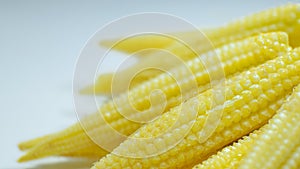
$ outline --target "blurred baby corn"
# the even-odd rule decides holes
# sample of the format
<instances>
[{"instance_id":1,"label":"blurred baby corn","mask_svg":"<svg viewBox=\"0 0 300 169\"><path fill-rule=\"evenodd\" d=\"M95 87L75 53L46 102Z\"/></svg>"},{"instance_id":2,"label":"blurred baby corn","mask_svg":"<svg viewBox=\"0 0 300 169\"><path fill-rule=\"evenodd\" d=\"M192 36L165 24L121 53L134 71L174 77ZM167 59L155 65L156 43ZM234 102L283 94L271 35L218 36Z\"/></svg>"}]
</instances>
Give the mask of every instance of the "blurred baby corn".
<instances>
[{"instance_id":1,"label":"blurred baby corn","mask_svg":"<svg viewBox=\"0 0 300 169\"><path fill-rule=\"evenodd\" d=\"M104 103L97 112L87 116L77 123L61 131L20 143L19 149L27 152L18 161L22 162L52 156L81 157L99 159L91 169L114 168L192 168L207 169L232 168L236 169L257 168L288 169L300 167L300 116L299 112L300 93L300 22L300 4L289 4L250 15L222 26L201 31L206 35L201 38L198 31L194 31L170 34L184 38L184 43L167 36L159 36L152 34L137 36L123 40L118 39L102 41L101 45L130 54L149 48L162 49L173 54L169 56L164 52L146 51L138 54L139 60L137 64L120 72L100 75L95 84L82 90L83 94L115 94L113 98ZM154 67L164 68L168 72L163 72L153 69L147 70L135 76L127 92L126 86L129 77L150 63ZM112 81L114 77L119 77L117 85Z\"/></svg>"},{"instance_id":2,"label":"blurred baby corn","mask_svg":"<svg viewBox=\"0 0 300 169\"><path fill-rule=\"evenodd\" d=\"M136 52L144 49L160 47L174 55L186 61L195 57L209 50L213 50L213 47L218 47L228 43L261 33L267 32L282 31L288 33L290 40L290 46L295 47L300 46L300 25L299 18L300 16L299 5L293 4L279 7L254 14L229 23L220 27L202 31L204 35L200 35L202 30L182 33L178 36L186 39L188 45L186 45L181 42L171 38L168 39L166 36L152 35L142 35L131 38L128 38L117 43L119 40L104 41L103 44L107 47L112 47L117 50L128 52ZM164 52L146 52L147 57L145 57L135 65L117 73L124 78L130 78L131 72L136 72L147 65L158 66L169 70L173 65ZM115 89L111 90L112 83L115 73L101 74L97 79L95 85L83 89L83 93L109 94L112 92L119 93L124 91L122 80L117 83L113 85ZM134 78L131 86L137 85L144 81L154 77L161 73L160 71L152 70L146 70ZM188 39L192 39L192 41L188 41ZM113 46L116 42L117 45ZM166 45L160 45L164 43ZM194 36L194 38L189 38Z\"/></svg>"}]
</instances>

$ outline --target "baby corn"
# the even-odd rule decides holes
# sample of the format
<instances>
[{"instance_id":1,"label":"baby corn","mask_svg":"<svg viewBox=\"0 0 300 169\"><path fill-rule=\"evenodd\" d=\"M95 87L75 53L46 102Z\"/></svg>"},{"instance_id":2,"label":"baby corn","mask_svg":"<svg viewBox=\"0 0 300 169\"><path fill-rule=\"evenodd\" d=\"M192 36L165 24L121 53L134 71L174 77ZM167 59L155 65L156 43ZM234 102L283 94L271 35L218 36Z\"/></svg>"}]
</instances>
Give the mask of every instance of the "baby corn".
<instances>
[{"instance_id":1,"label":"baby corn","mask_svg":"<svg viewBox=\"0 0 300 169\"><path fill-rule=\"evenodd\" d=\"M266 126L266 125L265 125L258 130L256 130L248 136L244 136L244 137L238 140L238 142L234 142L233 145L228 146L224 148L216 154L211 156L210 158L197 165L192 168L195 169L236 169L240 163L240 162L246 155L249 151L250 148L261 133L265 130ZM283 103L285 99L280 99L280 100L276 102L260 113L263 114L268 114L272 115L273 114L280 108Z\"/></svg>"},{"instance_id":2,"label":"baby corn","mask_svg":"<svg viewBox=\"0 0 300 169\"><path fill-rule=\"evenodd\" d=\"M233 145L225 147L215 155L213 155L202 163L193 167L193 169L232 169L237 168L238 165L241 160L245 155L248 151L249 147L254 143L255 139L257 139L258 135L259 134L261 129L257 130L250 134L250 136L245 136L237 142L233 143ZM272 112L277 111L275 110L271 110ZM278 107L282 104L280 103ZM265 110L268 111L270 110Z\"/></svg>"},{"instance_id":3,"label":"baby corn","mask_svg":"<svg viewBox=\"0 0 300 169\"><path fill-rule=\"evenodd\" d=\"M115 136L109 132L110 127L125 135L130 135L141 126L141 124L128 120L121 115L118 110L127 111L127 116L136 119L147 119L156 113L155 109L150 112L148 111L149 105L148 95L155 89L159 89L163 91L167 99L166 110L177 105L196 94L206 90L210 87L210 80L208 72L215 74L225 71L225 77L248 68L262 63L265 61L287 52L288 48L287 45L288 43L287 34L278 32L280 33L272 33L264 34L226 45L216 50L216 55L212 52L203 55L191 61L187 62L187 67L193 74L192 76L187 70L180 67L172 69L170 73L178 76L177 81L187 87L191 86L193 80L196 80L198 87L197 91L188 92L188 88L185 92L181 92L174 79L167 74L163 74L135 88L129 92L130 103L142 112L137 113L133 112L126 106L130 106L126 101L127 96L119 96L117 102L121 100L124 104L120 105L117 110L114 106L114 102L112 101L105 104L100 108L100 112L92 115L82 120L89 135L101 141L103 140L110 144L112 149L124 140ZM37 143L35 147L29 150L25 156L21 157L19 161L26 161L44 157L51 155L58 155L67 154L70 156L73 154L81 154L80 151L84 150L95 154L100 157L107 153L92 141L87 135L79 123L78 123L60 132L51 135L45 141ZM214 58L220 58L222 63L220 67L216 67L215 60L210 60ZM208 71L201 64L201 60L208 64ZM101 119L101 112L105 119ZM24 147L30 147L23 144Z\"/></svg>"},{"instance_id":4,"label":"baby corn","mask_svg":"<svg viewBox=\"0 0 300 169\"><path fill-rule=\"evenodd\" d=\"M300 168L300 145L298 145L298 146L292 153L288 159L281 167L283 169L296 169Z\"/></svg>"},{"instance_id":5,"label":"baby corn","mask_svg":"<svg viewBox=\"0 0 300 169\"><path fill-rule=\"evenodd\" d=\"M300 84L294 91L292 95L287 101L280 109L276 115L270 120L265 131L255 140L255 142L248 151L247 155L241 162L239 169L262 169L260 168L269 169L275 169L284 168L280 166L282 166L286 161L288 165L294 162L287 161L290 156L291 152L296 151L297 155L298 148L300 143L300 111ZM295 155L295 158L300 158L296 155ZM297 73L299 74L299 70Z\"/></svg>"},{"instance_id":6,"label":"baby corn","mask_svg":"<svg viewBox=\"0 0 300 169\"><path fill-rule=\"evenodd\" d=\"M122 39L106 40L100 42L101 45L105 47L110 48L131 54L140 51L140 50L153 48L162 49L167 47L173 44L176 40L172 35L179 38L184 36L184 39L192 39L195 35L196 34L201 32L197 31L188 31L190 32L172 33L168 33L167 36L160 33L160 34L149 33L149 34L136 35L131 37ZM140 56L147 56L148 52L142 54L145 54Z\"/></svg>"},{"instance_id":7,"label":"baby corn","mask_svg":"<svg viewBox=\"0 0 300 169\"><path fill-rule=\"evenodd\" d=\"M300 48L292 51L288 54L279 57L255 68L243 73L233 80L228 82L225 88L225 103L223 99L214 95L221 96L222 92L222 85L207 91L181 104L182 105L172 109L153 122L141 127L134 135L124 142L111 153L96 163L92 169L113 168L184 168L185 166L196 165L213 153L219 149L265 124L272 115L261 114L260 110L264 109L273 103L283 98L291 92L293 87L300 83ZM217 123L215 129L210 123L216 120L210 120L210 114L217 115L222 112L222 115L219 124ZM194 107L197 102L197 117L195 120L192 111L183 111L181 114L181 107ZM167 151L157 155L149 157L148 155L160 149L160 147L168 147ZM161 137L156 137L163 131L171 127L172 129ZM191 129L187 131L188 125L193 124ZM182 135L184 139L177 142ZM208 119L209 125L205 125ZM146 138L152 138L149 142ZM114 155L116 154L122 154L122 156ZM211 128L213 128L213 132L211 134ZM138 158L129 158L133 156Z\"/></svg>"},{"instance_id":8,"label":"baby corn","mask_svg":"<svg viewBox=\"0 0 300 169\"><path fill-rule=\"evenodd\" d=\"M248 16L232 22L226 25L207 31L203 31L206 36L202 36L198 39L194 39L195 42L189 42L187 46L180 42L174 41L171 45L164 49L184 60L188 60L202 53L212 49L212 45L216 47L257 34L265 32L278 31L286 32L290 38L290 44L292 47L296 47L300 45L300 4L291 4L271 9ZM154 66L164 66L165 70L173 66L170 64L168 58L164 63L164 56L156 52L151 53L137 64L123 71L117 73L122 77L129 78L132 72L136 72L150 63ZM112 80L114 76L114 73L99 75L95 85L86 88L82 90L82 93L88 93L111 94ZM143 38L139 37L132 40L124 41L121 46L117 46L117 49L130 51L134 48L135 51L144 49L150 45L138 45L143 43ZM133 80L132 87L144 81L154 77L161 73L158 71L148 70L143 72ZM124 91L124 83L118 81L118 83L114 84L114 88L113 92L119 93ZM195 32L193 36L199 37L199 32ZM149 42L149 36L146 36L144 41ZM161 41L156 37L153 42ZM191 36L192 32L188 34ZM123 46L127 48L122 48Z\"/></svg>"},{"instance_id":9,"label":"baby corn","mask_svg":"<svg viewBox=\"0 0 300 169\"><path fill-rule=\"evenodd\" d=\"M225 148L216 155L214 155L205 161L201 164L194 167L196 169L210 169L231 168L233 169L238 168L241 162L248 154L254 158L261 159L259 164L255 161L250 162L254 165L245 164L239 168L270 168L274 169L278 168L287 169L295 169L300 166L300 139L300 129L296 129L300 127L297 122L300 120L300 115L298 111L300 103L300 85L298 85L289 99L278 112L270 121L269 123L253 133L248 136L243 138L239 142ZM286 141L291 141L296 146L293 151L285 151L285 153L278 153L280 159L273 159L274 157L275 150L279 150L279 148L274 148L281 145L281 148L287 148L291 145L286 145ZM263 141L265 142L264 146L260 143L264 139L268 139L270 142ZM287 131L293 131L297 131L294 136L291 132L286 132ZM256 152L255 150L260 151L260 154L251 154ZM286 140L290 138L296 138L296 141L290 140ZM266 147L269 147L269 152L266 152ZM279 139L274 137L279 137L284 137ZM272 165L267 164L269 161ZM273 137L270 136L272 132ZM293 148L292 144L290 148ZM287 136L282 136L284 134ZM285 133L281 133L284 131ZM248 159L244 159L247 161Z\"/></svg>"},{"instance_id":10,"label":"baby corn","mask_svg":"<svg viewBox=\"0 0 300 169\"><path fill-rule=\"evenodd\" d=\"M290 38L290 44L292 47L296 47L300 45L299 38L299 15L299 3L291 4L284 5L282 6L256 13L228 23L218 28L206 29L199 29L199 31L182 32L179 36L183 37L192 38L196 35L201 31L206 35L213 44L216 47L225 43L231 42L239 39L259 33L264 33L272 31L282 31L287 32ZM109 48L113 47L113 49L129 53L131 53L150 48L164 48L177 41L175 38L166 38L166 36L152 35L146 34L145 36L141 35L137 36L121 41L120 45L112 46L117 43L121 39L109 40L104 40L101 44L106 47ZM175 36L179 35L175 32ZM171 35L173 33L167 33Z\"/></svg>"},{"instance_id":11,"label":"baby corn","mask_svg":"<svg viewBox=\"0 0 300 169\"><path fill-rule=\"evenodd\" d=\"M259 158L266 157L261 160L261 164L256 161L251 162L258 168L270 168L274 169L278 168L290 169L299 167L300 161L300 139L299 141L300 133L295 132L296 135L291 134L291 132L286 132L284 137L282 131L290 131L297 130L297 127L300 127L297 123L300 119L300 115L298 111L300 103L300 84L289 98L289 99L277 113L270 121L270 122L258 130L254 132L235 143L231 146L225 147L224 149L203 162L203 163L198 165L193 168L196 169L214 169L227 168L236 169L240 165L242 160L249 154L254 157L254 151L259 150L261 154L255 154L255 158L261 159ZM289 137L296 138L294 144L298 145L294 148L294 151L283 153L278 153L280 156L280 160L285 162L280 168L279 164L283 162L277 162L278 159L275 159L278 166L274 165L274 160L269 162L274 166L268 166L267 163L268 161L274 158L274 151L279 149L274 147L280 145L284 148L288 147L282 142L286 142ZM259 142L263 139L267 139L271 142L265 142L265 147ZM244 166L246 168L256 168L246 163ZM277 138L273 138L276 135L282 135L283 138L279 139ZM270 147L269 150L271 152L266 152L266 147ZM270 133L274 133L273 137L270 137ZM278 104L281 105L282 101ZM276 109L272 111L278 111ZM283 158L284 155L287 158ZM298 128L298 132L300 131Z\"/></svg>"}]
</instances>

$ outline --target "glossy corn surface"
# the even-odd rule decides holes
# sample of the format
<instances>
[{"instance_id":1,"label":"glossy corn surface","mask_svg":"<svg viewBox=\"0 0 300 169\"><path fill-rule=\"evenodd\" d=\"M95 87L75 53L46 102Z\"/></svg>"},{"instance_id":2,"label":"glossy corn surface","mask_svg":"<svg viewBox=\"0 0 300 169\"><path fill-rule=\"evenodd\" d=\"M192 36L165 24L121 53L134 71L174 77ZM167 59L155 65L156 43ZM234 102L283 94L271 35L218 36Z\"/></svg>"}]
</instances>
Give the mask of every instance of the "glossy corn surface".
<instances>
[{"instance_id":1,"label":"glossy corn surface","mask_svg":"<svg viewBox=\"0 0 300 169\"><path fill-rule=\"evenodd\" d=\"M247 154L249 147L253 144L255 140L258 136L259 131L258 130L253 133L252 132L249 136L245 136L237 142L233 143L233 145L229 146L228 146L224 148L216 154L211 156L210 158L204 161L200 164L193 167L193 169L232 169L237 168L242 158Z\"/></svg>"},{"instance_id":2,"label":"glossy corn surface","mask_svg":"<svg viewBox=\"0 0 300 169\"><path fill-rule=\"evenodd\" d=\"M212 156L208 159L204 161L200 164L193 167L195 169L218 169L222 168L231 169L237 169L241 165L241 161L244 160L246 156L250 153L260 140L262 137L268 137L266 133L270 133L270 125L274 124L266 124L258 130L255 131L248 136L245 136L237 142L233 143L233 145L228 146L223 149L216 154ZM298 155L299 147L296 147L294 151L289 154L286 162L279 168L283 168L287 169L296 168L299 162L297 161ZM271 123L278 119L279 115L278 114L283 112L278 112L278 110L274 110L278 113L269 121ZM282 99L281 101L277 103L277 107L281 107L286 99ZM293 97L300 88L300 85L293 93L293 95L288 97ZM273 139L272 142L281 142L283 139ZM286 115L292 117L288 113L292 112L285 111ZM256 154L259 159L262 154ZM266 167L260 166L261 169ZM284 104L290 104L289 102ZM270 155L270 158L274 156ZM270 144L272 143L267 143Z\"/></svg>"},{"instance_id":3,"label":"glossy corn surface","mask_svg":"<svg viewBox=\"0 0 300 169\"><path fill-rule=\"evenodd\" d=\"M228 82L225 88L225 100L222 99L222 90L223 86L216 87L188 100L188 101L164 114L157 120L142 127L130 138L124 142L111 153L94 165L92 169L111 168L182 168L192 165L196 165L221 148L265 124L274 114L265 114L260 111L291 93L293 89L300 81L300 49L295 49L288 54L279 57L265 63L257 67L242 73ZM168 147L168 150L152 157L147 156L160 150L160 147ZM192 108L196 106L197 114L194 120ZM191 108L185 111L181 114L181 107ZM168 131L168 133L158 137L162 131ZM115 154L125 154L128 156L119 156ZM192 129L188 128L192 122ZM219 120L214 117L221 117ZM185 137L180 141L181 136ZM149 142L146 138L151 138ZM129 158L131 157L141 157L139 158ZM214 97L216 93L218 97ZM148 158L141 158L146 156ZM214 122L219 121L219 123Z\"/></svg>"},{"instance_id":4,"label":"glossy corn surface","mask_svg":"<svg viewBox=\"0 0 300 169\"><path fill-rule=\"evenodd\" d=\"M245 158L241 162L240 169L258 169L262 168L267 169L280 169L282 165L286 165L283 163L293 163L289 162L290 156L295 151L297 154L297 149L300 143L300 111L300 84L294 91L292 95L286 102L278 111L278 112L269 122L266 129L258 138L249 150L249 152Z\"/></svg>"},{"instance_id":5,"label":"glossy corn surface","mask_svg":"<svg viewBox=\"0 0 300 169\"><path fill-rule=\"evenodd\" d=\"M148 110L150 104L148 99L149 93L155 89L161 89L167 98L166 110L178 105L185 100L192 97L201 92L206 90L211 87L209 73L217 77L223 77L218 75L224 73L228 76L264 62L277 56L286 53L288 49L287 45L288 41L286 33L272 33L264 34L250 38L249 39L226 45L216 50L215 53L210 52L200 58L196 58L186 64L190 71L181 67L171 70L171 74L177 75L177 79L181 84L181 89L172 78L168 74L164 74L135 88L129 92L130 103L142 112L132 112L126 99L128 95L122 95L116 98L118 103L123 103L116 109L114 102L108 102L101 107L100 111L104 117L104 121L99 113L92 115L81 121L87 131L87 134L79 123L72 126L67 129L50 136L50 138L42 142L37 146L30 150L25 156L21 157L20 161L25 161L48 156L66 154L70 155L75 154L80 154L81 149L85 149L85 151L90 151L100 157L108 153L92 141L104 140L105 144L109 144L111 149L118 145L124 140L110 132L112 128L124 135L130 135L143 124L131 121L121 115L119 111L132 119L140 121L154 118L160 108ZM196 81L198 88L194 89L190 89L194 81ZM201 66L201 61L207 64L208 70ZM214 59L222 60L219 68ZM91 136L95 140L91 140L87 135ZM160 105L161 101L156 104Z\"/></svg>"},{"instance_id":6,"label":"glossy corn surface","mask_svg":"<svg viewBox=\"0 0 300 169\"><path fill-rule=\"evenodd\" d=\"M267 130L267 124L262 127L249 134L248 136L245 136L232 144L232 145L227 146L213 155L209 158L201 163L193 167L193 169L225 169L237 169L241 162L244 157L248 154L251 147L255 142L260 135ZM279 109L286 99L280 99L280 100L270 106L261 112L261 114L273 114Z\"/></svg>"},{"instance_id":7,"label":"glossy corn surface","mask_svg":"<svg viewBox=\"0 0 300 169\"><path fill-rule=\"evenodd\" d=\"M300 145L298 145L298 146L291 154L288 159L281 167L283 169L296 169L300 168Z\"/></svg>"}]
</instances>

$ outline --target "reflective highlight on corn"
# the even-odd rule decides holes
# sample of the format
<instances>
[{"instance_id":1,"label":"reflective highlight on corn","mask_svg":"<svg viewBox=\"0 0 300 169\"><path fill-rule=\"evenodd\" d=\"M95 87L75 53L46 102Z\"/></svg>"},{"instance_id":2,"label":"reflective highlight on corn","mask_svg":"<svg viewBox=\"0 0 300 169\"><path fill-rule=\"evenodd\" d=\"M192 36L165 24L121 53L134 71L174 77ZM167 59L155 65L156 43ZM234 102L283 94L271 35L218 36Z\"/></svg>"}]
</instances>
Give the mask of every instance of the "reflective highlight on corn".
<instances>
[{"instance_id":1,"label":"reflective highlight on corn","mask_svg":"<svg viewBox=\"0 0 300 169\"><path fill-rule=\"evenodd\" d=\"M294 91L292 95L280 109L279 109L277 114L271 119L266 127L266 130L261 134L259 136L249 150L247 155L241 162L240 169L276 169L283 168L289 166L297 166L298 161L293 161L300 157L297 157L297 150L300 145L300 111L300 84ZM295 156L293 152L293 151L295 151Z\"/></svg>"},{"instance_id":2,"label":"reflective highlight on corn","mask_svg":"<svg viewBox=\"0 0 300 169\"><path fill-rule=\"evenodd\" d=\"M253 145L261 133L263 133L266 129L267 131L267 125L265 125L257 130L256 130L249 134L249 136L245 136L232 144L233 145L227 146L220 151L213 155L209 158L201 163L193 167L193 169L219 169L224 168L231 169L235 169L239 166L241 161L249 152L250 147L253 146ZM281 106L284 102L285 99L280 99L280 100L276 102L263 111L261 114L274 114Z\"/></svg>"},{"instance_id":3,"label":"reflective highlight on corn","mask_svg":"<svg viewBox=\"0 0 300 169\"><path fill-rule=\"evenodd\" d=\"M223 169L227 168L227 169L231 168L232 169L237 168L237 167L240 163L240 162L244 157L248 151L249 148L254 142L260 132L260 131L257 130L250 134L250 136L245 136L237 142L234 142L233 145L225 147L215 155L213 155L202 163L193 167L193 169ZM279 103L278 108L280 105ZM275 110L270 110L272 111L274 111ZM270 111L269 110L265 110L268 111Z\"/></svg>"},{"instance_id":4,"label":"reflective highlight on corn","mask_svg":"<svg viewBox=\"0 0 300 169\"><path fill-rule=\"evenodd\" d=\"M293 87L300 83L300 48L265 63L242 73L228 82L225 87L225 93L226 99L224 105L221 97L213 97L215 93L222 94L217 91L224 86L216 87L188 100L188 101L181 104L188 107L192 106L195 101L199 103L197 119L189 119L190 111L184 112L184 116L180 116L180 108L177 107L172 109L153 122L146 125L141 128L130 138L122 143L110 154L96 163L92 169L113 168L183 168L187 166L198 164L221 148L265 124L274 114L265 114L261 111L292 92ZM186 127L189 123L193 123L193 127L181 141L169 150L153 157L145 158L133 158L114 155L114 153L124 152L130 155L147 155L150 151L154 151L162 146L173 146L173 141L179 135L184 135L181 131L185 131ZM203 131L208 114L222 111L222 117L211 135L202 143L201 137L206 137L207 129ZM178 125L161 139L157 141L155 137L159 134L158 128L163 131L174 124L174 120L177 120ZM153 142L138 142L142 138L154 138Z\"/></svg>"}]
</instances>

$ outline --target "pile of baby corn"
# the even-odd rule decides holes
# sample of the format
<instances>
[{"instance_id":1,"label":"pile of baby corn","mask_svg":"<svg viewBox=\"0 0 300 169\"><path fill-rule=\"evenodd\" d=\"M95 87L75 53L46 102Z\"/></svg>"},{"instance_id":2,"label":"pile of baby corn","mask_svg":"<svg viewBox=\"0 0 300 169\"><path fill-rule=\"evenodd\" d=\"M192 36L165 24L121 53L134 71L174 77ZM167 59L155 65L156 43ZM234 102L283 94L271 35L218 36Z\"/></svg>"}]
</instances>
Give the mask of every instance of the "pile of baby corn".
<instances>
[{"instance_id":1,"label":"pile of baby corn","mask_svg":"<svg viewBox=\"0 0 300 169\"><path fill-rule=\"evenodd\" d=\"M181 168L218 169L229 168L252 169L274 169L281 168L285 169L300 168L300 46L300 4L288 4L279 7L253 14L219 27L203 31L214 47L213 49L203 44L206 40L197 39L192 45L196 52L173 39L162 36L148 35L140 36L123 41L113 48L123 52L131 53L148 48L158 48L166 50L177 56L185 62L185 67L164 65L169 73L150 70L136 77L128 91L123 90L121 80L116 87L117 97L104 103L97 112L83 119L84 129L79 122L64 130L18 144L19 148L27 153L18 160L22 162L52 156L61 156L100 159L92 165L92 169L123 168ZM144 124L130 119L146 119L152 118L150 107L149 96L154 89L160 89L164 94L167 101L163 113L150 122ZM94 86L85 88L81 92L87 94L95 94L105 95L110 93L113 73L100 75ZM138 65L134 65L120 72L121 76L125 77L136 70L138 66L151 62L161 62L153 59L156 52L149 52L142 56ZM215 74L223 72L219 79L214 79L215 85L211 85L210 73ZM121 139L114 134L109 132L111 128L124 135L129 139ZM111 146L112 152L98 146L98 142ZM116 40L108 40L100 43L107 47L116 42ZM192 38L194 32L185 32L181 35ZM195 113L188 107L193 107L195 102L199 103ZM162 147L168 150L150 156ZM183 93L177 83L187 86ZM218 121L210 117L220 114ZM114 101L121 103L131 103L115 106ZM138 141L144 138L152 138L151 141ZM194 81L197 88L189 88ZM131 111L130 106L134 106L138 111ZM172 78L169 74L176 75L176 79ZM117 154L128 154L128 156L121 156ZM168 134L160 134L167 130ZM216 60L221 63L215 65ZM127 117L123 117L124 111Z\"/></svg>"}]
</instances>

